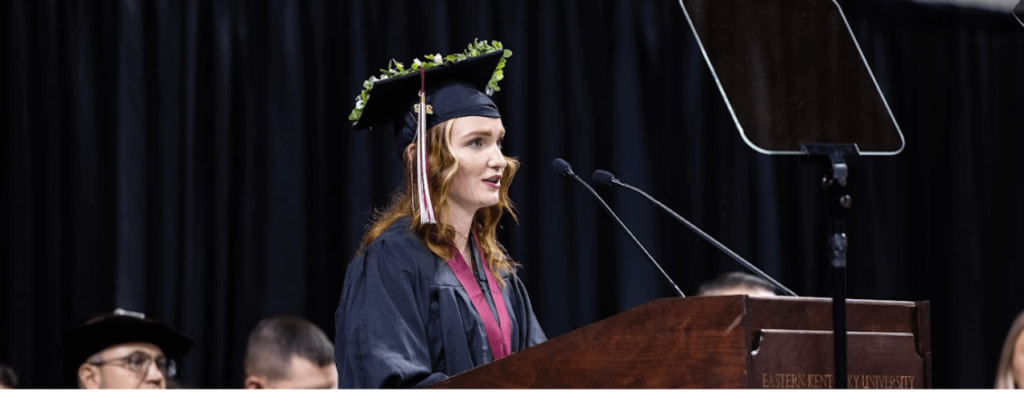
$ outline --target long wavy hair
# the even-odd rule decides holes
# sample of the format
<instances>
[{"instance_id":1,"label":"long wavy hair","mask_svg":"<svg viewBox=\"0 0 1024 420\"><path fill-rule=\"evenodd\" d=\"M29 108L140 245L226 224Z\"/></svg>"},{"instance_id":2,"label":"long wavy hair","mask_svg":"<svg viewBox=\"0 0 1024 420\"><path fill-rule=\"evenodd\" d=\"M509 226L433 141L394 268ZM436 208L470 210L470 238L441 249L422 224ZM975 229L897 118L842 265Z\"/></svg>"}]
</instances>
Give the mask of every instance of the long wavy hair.
<instances>
[{"instance_id":1,"label":"long wavy hair","mask_svg":"<svg viewBox=\"0 0 1024 420\"><path fill-rule=\"evenodd\" d=\"M454 256L454 240L457 232L448 222L449 197L459 166L459 160L451 151L451 129L457 119L450 119L429 129L427 135L428 175L431 196L438 224L421 224L419 220L421 210L419 205L414 209L412 205L415 188L415 143L409 143L402 156L405 175L405 185L393 194L390 204L384 209L376 211L373 221L366 233L358 252L360 253L398 220L409 215L411 219L411 230L439 259L448 260ZM474 216L471 229L475 232L483 253L483 259L500 284L505 285L502 273L509 274L519 265L507 255L496 240L496 228L502 216L507 212L517 221L513 205L508 195L508 191L519 164L515 158L505 156L506 165L499 186L499 199L496 205L479 209Z\"/></svg>"},{"instance_id":2,"label":"long wavy hair","mask_svg":"<svg viewBox=\"0 0 1024 420\"><path fill-rule=\"evenodd\" d=\"M1024 332L1024 312L1021 312L1014 321L1006 338L1001 354L996 376L995 389L1007 389L1024 388L1024 384L1016 383L1013 376L1013 362L1015 346L1018 339Z\"/></svg>"}]
</instances>

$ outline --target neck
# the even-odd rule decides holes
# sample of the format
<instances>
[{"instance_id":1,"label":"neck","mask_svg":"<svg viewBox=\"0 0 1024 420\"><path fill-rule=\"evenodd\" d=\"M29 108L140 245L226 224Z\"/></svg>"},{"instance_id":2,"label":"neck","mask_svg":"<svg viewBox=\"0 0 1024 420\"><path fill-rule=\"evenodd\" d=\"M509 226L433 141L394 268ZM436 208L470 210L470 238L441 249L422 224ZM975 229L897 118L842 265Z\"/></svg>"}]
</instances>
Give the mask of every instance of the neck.
<instances>
[{"instance_id":1,"label":"neck","mask_svg":"<svg viewBox=\"0 0 1024 420\"><path fill-rule=\"evenodd\" d=\"M454 244L457 250L468 260L470 254L468 244L468 239L470 234L475 211L469 211L458 206L452 205L449 212L448 222L456 231L456 236L454 239Z\"/></svg>"}]
</instances>

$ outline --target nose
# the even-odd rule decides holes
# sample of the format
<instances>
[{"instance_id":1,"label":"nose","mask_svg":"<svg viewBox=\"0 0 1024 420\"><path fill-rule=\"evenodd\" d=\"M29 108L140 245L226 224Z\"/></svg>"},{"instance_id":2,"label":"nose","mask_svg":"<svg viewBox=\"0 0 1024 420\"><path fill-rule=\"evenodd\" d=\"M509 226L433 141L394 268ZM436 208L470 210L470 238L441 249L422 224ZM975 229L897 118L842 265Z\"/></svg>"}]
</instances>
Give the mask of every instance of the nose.
<instances>
[{"instance_id":1,"label":"nose","mask_svg":"<svg viewBox=\"0 0 1024 420\"><path fill-rule=\"evenodd\" d=\"M499 147L496 146L492 148L492 152L488 159L488 166L499 170L503 172L506 166L507 166L507 162L504 155Z\"/></svg>"},{"instance_id":2,"label":"nose","mask_svg":"<svg viewBox=\"0 0 1024 420\"><path fill-rule=\"evenodd\" d=\"M145 375L145 381L149 382L156 385L161 388L166 388L166 379L163 372L159 368L155 362L154 363L150 363Z\"/></svg>"}]
</instances>

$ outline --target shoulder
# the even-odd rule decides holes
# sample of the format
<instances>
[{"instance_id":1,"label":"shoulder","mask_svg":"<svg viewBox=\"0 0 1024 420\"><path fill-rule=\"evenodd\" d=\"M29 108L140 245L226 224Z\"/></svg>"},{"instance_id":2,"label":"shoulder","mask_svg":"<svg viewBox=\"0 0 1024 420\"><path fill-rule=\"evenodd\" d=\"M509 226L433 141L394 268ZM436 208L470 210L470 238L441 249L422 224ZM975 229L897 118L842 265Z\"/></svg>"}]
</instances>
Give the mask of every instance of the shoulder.
<instances>
[{"instance_id":1,"label":"shoulder","mask_svg":"<svg viewBox=\"0 0 1024 420\"><path fill-rule=\"evenodd\" d=\"M386 230L369 244L363 251L364 254L403 254L427 249L423 243L410 229L410 222L408 217L403 217L395 222Z\"/></svg>"},{"instance_id":2,"label":"shoulder","mask_svg":"<svg viewBox=\"0 0 1024 420\"><path fill-rule=\"evenodd\" d=\"M350 263L347 268L343 287L354 291L369 288L380 287L392 294L404 294L403 290L411 286L415 288L416 279L421 278L424 271L429 265L429 251L416 236L408 228L408 224L399 220L360 251Z\"/></svg>"},{"instance_id":3,"label":"shoulder","mask_svg":"<svg viewBox=\"0 0 1024 420\"><path fill-rule=\"evenodd\" d=\"M398 220L363 249L353 262L365 270L371 265L376 265L379 271L395 273L404 272L414 273L432 268L436 258L417 235L410 230L410 220L406 217Z\"/></svg>"}]
</instances>

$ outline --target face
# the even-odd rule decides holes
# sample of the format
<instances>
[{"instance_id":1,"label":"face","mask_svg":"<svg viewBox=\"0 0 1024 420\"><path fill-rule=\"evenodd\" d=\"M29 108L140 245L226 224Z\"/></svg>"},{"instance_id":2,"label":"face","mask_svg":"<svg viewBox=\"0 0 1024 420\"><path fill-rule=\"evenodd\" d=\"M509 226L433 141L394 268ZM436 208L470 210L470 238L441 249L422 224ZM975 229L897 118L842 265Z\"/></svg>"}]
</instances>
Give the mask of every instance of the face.
<instances>
[{"instance_id":1,"label":"face","mask_svg":"<svg viewBox=\"0 0 1024 420\"><path fill-rule=\"evenodd\" d=\"M482 117L466 117L455 120L451 129L451 152L460 161L449 196L449 203L453 210L460 210L470 215L474 214L479 209L496 205L499 201L499 190L507 163L501 149L505 131L501 119Z\"/></svg>"},{"instance_id":2,"label":"face","mask_svg":"<svg viewBox=\"0 0 1024 420\"><path fill-rule=\"evenodd\" d=\"M338 389L338 381L336 364L332 363L322 367L304 358L293 355L290 362L287 375L283 378L275 380L270 380L260 376L250 376L246 381L246 387L250 389Z\"/></svg>"},{"instance_id":3,"label":"face","mask_svg":"<svg viewBox=\"0 0 1024 420\"><path fill-rule=\"evenodd\" d=\"M91 357L79 368L79 377L83 388L90 389L166 389L166 376L158 366L157 359L163 359L164 355L160 348L153 344L140 342L115 345L107 348Z\"/></svg>"},{"instance_id":4,"label":"face","mask_svg":"<svg viewBox=\"0 0 1024 420\"><path fill-rule=\"evenodd\" d=\"M1017 338L1013 354L1012 362L1013 376L1016 388L1020 389L1024 388L1024 331Z\"/></svg>"}]
</instances>

